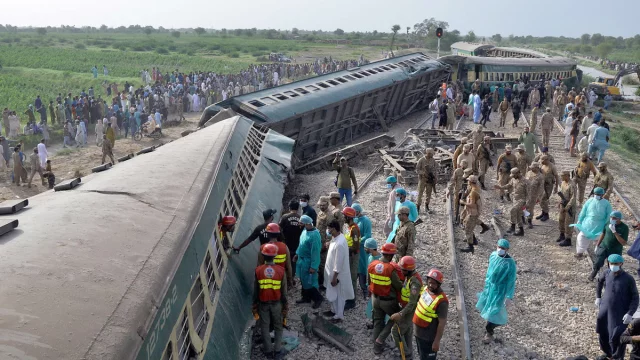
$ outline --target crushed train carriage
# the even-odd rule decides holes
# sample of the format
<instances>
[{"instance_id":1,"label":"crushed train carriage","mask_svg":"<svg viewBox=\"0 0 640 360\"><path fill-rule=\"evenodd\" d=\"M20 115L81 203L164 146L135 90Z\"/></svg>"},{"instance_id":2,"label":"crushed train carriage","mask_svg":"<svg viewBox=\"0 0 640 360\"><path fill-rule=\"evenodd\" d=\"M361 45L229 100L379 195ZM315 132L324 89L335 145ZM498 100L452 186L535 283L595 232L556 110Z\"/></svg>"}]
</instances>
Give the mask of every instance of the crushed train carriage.
<instances>
[{"instance_id":1,"label":"crushed train carriage","mask_svg":"<svg viewBox=\"0 0 640 360\"><path fill-rule=\"evenodd\" d=\"M230 98L207 107L201 117L200 124L213 123L229 116L227 110L231 110L275 131L296 140L294 153L296 161L308 161L335 147L349 145L357 139L381 129L386 131L395 121L415 111L425 109L436 95L440 85L449 80L451 71L449 66L419 52L374 62L359 67L305 79L276 87Z\"/></svg>"}]
</instances>

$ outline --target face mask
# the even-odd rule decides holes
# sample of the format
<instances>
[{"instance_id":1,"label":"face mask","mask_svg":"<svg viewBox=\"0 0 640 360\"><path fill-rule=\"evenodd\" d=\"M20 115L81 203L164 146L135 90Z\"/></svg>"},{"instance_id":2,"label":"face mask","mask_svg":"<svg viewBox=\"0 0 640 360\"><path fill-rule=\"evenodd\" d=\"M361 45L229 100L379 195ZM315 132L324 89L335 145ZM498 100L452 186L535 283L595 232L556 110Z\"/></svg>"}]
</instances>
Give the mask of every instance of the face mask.
<instances>
[{"instance_id":1,"label":"face mask","mask_svg":"<svg viewBox=\"0 0 640 360\"><path fill-rule=\"evenodd\" d=\"M330 237L332 237L331 232L328 230L326 230L326 235Z\"/></svg>"},{"instance_id":2,"label":"face mask","mask_svg":"<svg viewBox=\"0 0 640 360\"><path fill-rule=\"evenodd\" d=\"M497 250L498 255L501 256L505 255L506 254L506 250L499 248Z\"/></svg>"},{"instance_id":3,"label":"face mask","mask_svg":"<svg viewBox=\"0 0 640 360\"><path fill-rule=\"evenodd\" d=\"M603 197L599 195L595 195L595 199L597 200L601 200L602 198Z\"/></svg>"},{"instance_id":4,"label":"face mask","mask_svg":"<svg viewBox=\"0 0 640 360\"><path fill-rule=\"evenodd\" d=\"M359 217L354 217L353 220L354 222L358 222L359 221Z\"/></svg>"},{"instance_id":5,"label":"face mask","mask_svg":"<svg viewBox=\"0 0 640 360\"><path fill-rule=\"evenodd\" d=\"M392 184L386 184L386 188L392 188Z\"/></svg>"},{"instance_id":6,"label":"face mask","mask_svg":"<svg viewBox=\"0 0 640 360\"><path fill-rule=\"evenodd\" d=\"M396 197L396 201L400 202L401 200L401 198L397 196Z\"/></svg>"},{"instance_id":7,"label":"face mask","mask_svg":"<svg viewBox=\"0 0 640 360\"><path fill-rule=\"evenodd\" d=\"M620 269L620 266L616 265L610 265L610 270L615 273L616 271L617 273Z\"/></svg>"},{"instance_id":8,"label":"face mask","mask_svg":"<svg viewBox=\"0 0 640 360\"><path fill-rule=\"evenodd\" d=\"M617 224L617 220L613 219L611 219L610 222L610 224L615 226Z\"/></svg>"},{"instance_id":9,"label":"face mask","mask_svg":"<svg viewBox=\"0 0 640 360\"><path fill-rule=\"evenodd\" d=\"M300 206L303 207L303 208L308 206L308 203L306 202L300 202Z\"/></svg>"}]
</instances>

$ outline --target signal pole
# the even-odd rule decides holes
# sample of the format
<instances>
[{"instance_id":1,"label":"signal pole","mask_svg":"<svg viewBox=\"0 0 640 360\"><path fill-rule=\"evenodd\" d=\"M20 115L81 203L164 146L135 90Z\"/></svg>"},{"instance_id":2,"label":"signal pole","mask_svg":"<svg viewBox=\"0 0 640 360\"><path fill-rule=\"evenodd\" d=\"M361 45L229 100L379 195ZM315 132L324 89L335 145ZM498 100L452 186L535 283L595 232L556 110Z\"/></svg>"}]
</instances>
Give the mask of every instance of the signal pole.
<instances>
[{"instance_id":1,"label":"signal pole","mask_svg":"<svg viewBox=\"0 0 640 360\"><path fill-rule=\"evenodd\" d=\"M437 49L437 58L439 58L440 54L439 56L440 52L440 38L438 38Z\"/></svg>"},{"instance_id":2,"label":"signal pole","mask_svg":"<svg viewBox=\"0 0 640 360\"><path fill-rule=\"evenodd\" d=\"M440 54L440 41L443 34L443 29L439 27L439 28L436 29L436 35L438 39L437 46L437 58L439 58Z\"/></svg>"}]
</instances>

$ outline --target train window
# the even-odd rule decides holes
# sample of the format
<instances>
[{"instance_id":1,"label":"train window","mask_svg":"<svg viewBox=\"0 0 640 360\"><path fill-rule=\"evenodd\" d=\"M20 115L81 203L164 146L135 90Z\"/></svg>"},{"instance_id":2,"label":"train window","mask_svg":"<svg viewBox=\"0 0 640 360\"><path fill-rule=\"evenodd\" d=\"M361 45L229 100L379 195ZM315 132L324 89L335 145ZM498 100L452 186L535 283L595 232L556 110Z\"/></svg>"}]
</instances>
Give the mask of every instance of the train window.
<instances>
[{"instance_id":1,"label":"train window","mask_svg":"<svg viewBox=\"0 0 640 360\"><path fill-rule=\"evenodd\" d=\"M488 81L488 74L489 73L485 72L483 74L483 81Z\"/></svg>"},{"instance_id":2,"label":"train window","mask_svg":"<svg viewBox=\"0 0 640 360\"><path fill-rule=\"evenodd\" d=\"M209 290L210 300L212 304L216 294L218 290L218 285L215 280L215 274L213 268L213 264L210 253L207 252L204 265L205 267L205 271L207 278L207 285Z\"/></svg>"},{"instance_id":3,"label":"train window","mask_svg":"<svg viewBox=\"0 0 640 360\"><path fill-rule=\"evenodd\" d=\"M196 332L201 339L203 339L209 318L205 304L204 297L204 288L200 279L200 277L198 277L191 292L191 303L193 319L193 322Z\"/></svg>"},{"instance_id":4,"label":"train window","mask_svg":"<svg viewBox=\"0 0 640 360\"><path fill-rule=\"evenodd\" d=\"M376 71L371 69L372 70L365 70L371 74L375 75L376 73Z\"/></svg>"},{"instance_id":5,"label":"train window","mask_svg":"<svg viewBox=\"0 0 640 360\"><path fill-rule=\"evenodd\" d=\"M341 82L339 83L344 83L349 82L343 78L339 77L337 78L335 78L335 80Z\"/></svg>"},{"instance_id":6,"label":"train window","mask_svg":"<svg viewBox=\"0 0 640 360\"><path fill-rule=\"evenodd\" d=\"M380 68L377 67L375 68L374 69L379 72L381 72L385 71Z\"/></svg>"},{"instance_id":7,"label":"train window","mask_svg":"<svg viewBox=\"0 0 640 360\"><path fill-rule=\"evenodd\" d=\"M334 80L326 80L326 82L330 84L336 86L341 84Z\"/></svg>"},{"instance_id":8,"label":"train window","mask_svg":"<svg viewBox=\"0 0 640 360\"><path fill-rule=\"evenodd\" d=\"M359 74L366 76L370 76L370 74L364 71L360 71L362 72L359 72Z\"/></svg>"},{"instance_id":9,"label":"train window","mask_svg":"<svg viewBox=\"0 0 640 360\"><path fill-rule=\"evenodd\" d=\"M407 64L403 62L400 62L396 64L399 66L405 67L409 67L408 66Z\"/></svg>"},{"instance_id":10,"label":"train window","mask_svg":"<svg viewBox=\"0 0 640 360\"><path fill-rule=\"evenodd\" d=\"M269 97L262 97L264 98L260 98L260 101L267 105L277 104L278 102L275 100Z\"/></svg>"},{"instance_id":11,"label":"train window","mask_svg":"<svg viewBox=\"0 0 640 360\"><path fill-rule=\"evenodd\" d=\"M390 64L388 65L387 66L393 69L396 69L398 67L392 64Z\"/></svg>"},{"instance_id":12,"label":"train window","mask_svg":"<svg viewBox=\"0 0 640 360\"><path fill-rule=\"evenodd\" d=\"M343 77L346 79L353 81L357 79L356 78L350 75L344 75Z\"/></svg>"},{"instance_id":13,"label":"train window","mask_svg":"<svg viewBox=\"0 0 640 360\"><path fill-rule=\"evenodd\" d=\"M489 73L489 81L494 81L494 73Z\"/></svg>"},{"instance_id":14,"label":"train window","mask_svg":"<svg viewBox=\"0 0 640 360\"><path fill-rule=\"evenodd\" d=\"M249 101L249 104L253 105L255 107L261 107L266 105L265 103L261 102L258 100L251 100L253 101Z\"/></svg>"},{"instance_id":15,"label":"train window","mask_svg":"<svg viewBox=\"0 0 640 360\"><path fill-rule=\"evenodd\" d=\"M313 85L309 85L304 87L307 88L305 89L312 91L318 91L321 89Z\"/></svg>"},{"instance_id":16,"label":"train window","mask_svg":"<svg viewBox=\"0 0 640 360\"><path fill-rule=\"evenodd\" d=\"M351 76L352 74L355 78L359 78L357 79L363 78L363 76L357 73L352 73Z\"/></svg>"},{"instance_id":17,"label":"train window","mask_svg":"<svg viewBox=\"0 0 640 360\"><path fill-rule=\"evenodd\" d=\"M306 90L302 88L295 88L294 90L304 95L308 94L309 92Z\"/></svg>"},{"instance_id":18,"label":"train window","mask_svg":"<svg viewBox=\"0 0 640 360\"><path fill-rule=\"evenodd\" d=\"M281 94L273 94L272 96L276 98L276 99L283 100L287 100L288 98L288 97Z\"/></svg>"},{"instance_id":19,"label":"train window","mask_svg":"<svg viewBox=\"0 0 640 360\"><path fill-rule=\"evenodd\" d=\"M284 94L290 97L295 97L300 96L292 91L285 91Z\"/></svg>"},{"instance_id":20,"label":"train window","mask_svg":"<svg viewBox=\"0 0 640 360\"><path fill-rule=\"evenodd\" d=\"M319 86L322 88L329 88L330 86L324 83L320 82L315 84Z\"/></svg>"},{"instance_id":21,"label":"train window","mask_svg":"<svg viewBox=\"0 0 640 360\"><path fill-rule=\"evenodd\" d=\"M173 352L173 348L172 343L170 340L165 350L161 359L162 360L174 360Z\"/></svg>"},{"instance_id":22,"label":"train window","mask_svg":"<svg viewBox=\"0 0 640 360\"><path fill-rule=\"evenodd\" d=\"M197 356L193 350L191 339L189 333L189 324L188 320L187 309L185 308L178 322L179 326L178 331L178 360L191 360L192 357L196 358Z\"/></svg>"},{"instance_id":23,"label":"train window","mask_svg":"<svg viewBox=\"0 0 640 360\"><path fill-rule=\"evenodd\" d=\"M383 70L388 71L391 69L389 68L384 66L380 66L380 68L385 69Z\"/></svg>"},{"instance_id":24,"label":"train window","mask_svg":"<svg viewBox=\"0 0 640 360\"><path fill-rule=\"evenodd\" d=\"M222 253L219 249L217 243L215 243L211 246L213 246L213 256L215 260L215 263L218 273L219 276L222 276L223 272L224 264Z\"/></svg>"}]
</instances>

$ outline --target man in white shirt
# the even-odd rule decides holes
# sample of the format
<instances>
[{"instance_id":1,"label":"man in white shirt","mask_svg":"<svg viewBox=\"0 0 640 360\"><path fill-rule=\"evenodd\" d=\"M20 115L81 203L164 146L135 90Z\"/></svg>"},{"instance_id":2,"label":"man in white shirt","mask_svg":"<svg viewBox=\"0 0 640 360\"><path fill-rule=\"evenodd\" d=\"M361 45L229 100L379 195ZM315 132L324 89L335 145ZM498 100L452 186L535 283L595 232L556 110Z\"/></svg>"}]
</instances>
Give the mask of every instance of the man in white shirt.
<instances>
[{"instance_id":1,"label":"man in white shirt","mask_svg":"<svg viewBox=\"0 0 640 360\"><path fill-rule=\"evenodd\" d=\"M44 168L46 167L46 163L48 155L48 154L45 143L45 139L42 139L40 143L37 145L38 153L39 158L41 167Z\"/></svg>"},{"instance_id":2,"label":"man in white shirt","mask_svg":"<svg viewBox=\"0 0 640 360\"><path fill-rule=\"evenodd\" d=\"M328 224L327 231L327 235L331 237L331 241L329 247L325 264L324 277L324 285L326 289L326 298L331 304L331 310L324 313L324 315L332 317L331 322L336 323L342 322L344 318L344 308L346 300L354 298L354 291L351 280L349 260L349 250L345 237L341 232L340 224L337 220L333 220Z\"/></svg>"}]
</instances>

